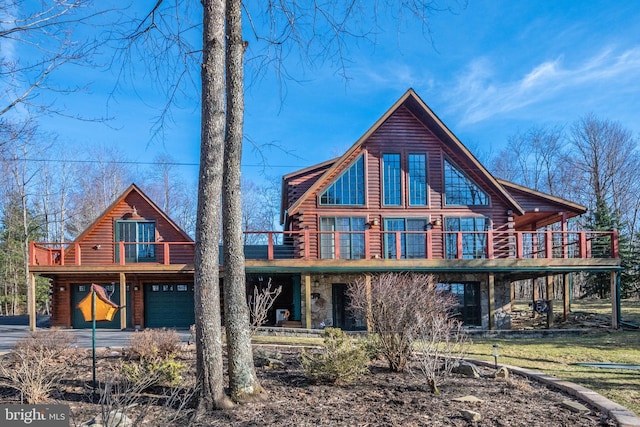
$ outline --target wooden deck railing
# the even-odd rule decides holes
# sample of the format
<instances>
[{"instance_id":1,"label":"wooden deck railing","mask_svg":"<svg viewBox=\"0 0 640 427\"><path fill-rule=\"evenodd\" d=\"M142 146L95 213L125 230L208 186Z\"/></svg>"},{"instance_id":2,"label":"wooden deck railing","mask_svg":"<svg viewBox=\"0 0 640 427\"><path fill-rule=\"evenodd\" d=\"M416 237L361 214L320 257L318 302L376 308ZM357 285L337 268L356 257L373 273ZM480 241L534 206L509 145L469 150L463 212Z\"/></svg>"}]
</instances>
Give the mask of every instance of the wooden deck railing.
<instances>
[{"instance_id":1,"label":"wooden deck railing","mask_svg":"<svg viewBox=\"0 0 640 427\"><path fill-rule=\"evenodd\" d=\"M618 258L618 231L603 232L585 231L520 231L510 232L484 231L480 232L406 231L366 231L352 232L345 231L319 232L302 230L297 232L255 231L245 233L245 258L271 260L280 259L371 259L375 258L398 259L508 259L569 258L573 259ZM193 263L194 242L152 242L144 243L110 242L70 243L30 242L30 265L35 266L90 266L139 263L153 263L164 265Z\"/></svg>"}]
</instances>

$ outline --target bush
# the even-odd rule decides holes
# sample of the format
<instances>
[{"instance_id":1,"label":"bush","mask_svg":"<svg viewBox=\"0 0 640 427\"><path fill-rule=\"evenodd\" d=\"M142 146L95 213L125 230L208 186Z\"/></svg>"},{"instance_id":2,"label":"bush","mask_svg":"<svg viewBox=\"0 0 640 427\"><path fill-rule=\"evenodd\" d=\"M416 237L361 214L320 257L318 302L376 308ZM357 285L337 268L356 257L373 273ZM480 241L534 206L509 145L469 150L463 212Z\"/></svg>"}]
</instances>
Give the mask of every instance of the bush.
<instances>
[{"instance_id":1,"label":"bush","mask_svg":"<svg viewBox=\"0 0 640 427\"><path fill-rule=\"evenodd\" d=\"M22 403L35 404L46 402L57 385L68 363L69 351L73 343L73 336L67 332L53 329L49 331L38 331L33 333L28 337L17 341L12 352L6 355L0 366L1 383L20 392Z\"/></svg>"},{"instance_id":2,"label":"bush","mask_svg":"<svg viewBox=\"0 0 640 427\"><path fill-rule=\"evenodd\" d=\"M364 277L358 280L349 288L348 293L351 303L350 309L356 317L367 318L379 340L381 353L388 362L390 370L398 372L406 370L414 350L414 343L429 335L434 326L432 319L441 315L448 317L456 306L457 302L453 295L438 288L435 278L430 275L410 273L387 273L372 276L369 284Z\"/></svg>"},{"instance_id":3,"label":"bush","mask_svg":"<svg viewBox=\"0 0 640 427\"><path fill-rule=\"evenodd\" d=\"M361 375L368 371L367 367L369 360L366 350L362 344L349 339L345 333L338 328L324 328L324 351L302 351L301 358L302 367L306 375L314 381L338 384L347 384L353 382Z\"/></svg>"},{"instance_id":4,"label":"bush","mask_svg":"<svg viewBox=\"0 0 640 427\"><path fill-rule=\"evenodd\" d=\"M157 359L144 359L139 361L125 362L122 366L122 375L129 381L140 386L142 390L157 385L177 386L182 380L181 374L186 367L183 363L176 361L174 357L170 357L165 359L155 358Z\"/></svg>"},{"instance_id":5,"label":"bush","mask_svg":"<svg viewBox=\"0 0 640 427\"><path fill-rule=\"evenodd\" d=\"M383 356L382 352L382 348L379 336L376 334L370 334L359 340L360 344L364 349L366 354L370 361L379 359Z\"/></svg>"},{"instance_id":6,"label":"bush","mask_svg":"<svg viewBox=\"0 0 640 427\"><path fill-rule=\"evenodd\" d=\"M129 339L129 347L124 351L128 358L136 360L154 360L175 357L178 353L180 349L181 341L179 334L175 330L159 329L146 329L146 330L132 334Z\"/></svg>"}]
</instances>

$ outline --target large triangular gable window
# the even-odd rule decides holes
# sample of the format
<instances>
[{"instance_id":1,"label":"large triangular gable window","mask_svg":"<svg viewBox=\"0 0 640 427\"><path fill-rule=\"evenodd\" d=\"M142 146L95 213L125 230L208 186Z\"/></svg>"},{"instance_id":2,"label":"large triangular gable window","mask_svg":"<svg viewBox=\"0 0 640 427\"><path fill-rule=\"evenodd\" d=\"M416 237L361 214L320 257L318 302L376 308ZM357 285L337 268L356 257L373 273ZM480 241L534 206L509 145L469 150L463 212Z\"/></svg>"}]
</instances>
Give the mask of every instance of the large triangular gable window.
<instances>
[{"instance_id":1,"label":"large triangular gable window","mask_svg":"<svg viewBox=\"0 0 640 427\"><path fill-rule=\"evenodd\" d=\"M364 205L364 195L365 191L364 180L364 157L360 156L354 163L333 182L321 196L320 201L320 205Z\"/></svg>"},{"instance_id":2,"label":"large triangular gable window","mask_svg":"<svg viewBox=\"0 0 640 427\"><path fill-rule=\"evenodd\" d=\"M468 206L481 205L489 205L489 196L485 192L481 190L479 186L449 161L444 159L444 166L445 205L464 205Z\"/></svg>"}]
</instances>

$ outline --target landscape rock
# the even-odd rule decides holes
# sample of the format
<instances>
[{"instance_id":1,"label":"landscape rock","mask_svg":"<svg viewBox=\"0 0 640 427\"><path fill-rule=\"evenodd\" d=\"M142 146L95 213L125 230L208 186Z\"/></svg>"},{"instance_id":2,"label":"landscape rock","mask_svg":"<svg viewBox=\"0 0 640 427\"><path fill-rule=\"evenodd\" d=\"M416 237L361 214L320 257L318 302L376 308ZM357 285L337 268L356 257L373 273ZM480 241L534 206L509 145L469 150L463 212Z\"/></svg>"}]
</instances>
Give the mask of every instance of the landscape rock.
<instances>
[{"instance_id":1,"label":"landscape rock","mask_svg":"<svg viewBox=\"0 0 640 427\"><path fill-rule=\"evenodd\" d=\"M468 410L461 410L460 412L465 419L471 422L479 422L483 419L482 418L481 414L477 412Z\"/></svg>"},{"instance_id":2,"label":"landscape rock","mask_svg":"<svg viewBox=\"0 0 640 427\"><path fill-rule=\"evenodd\" d=\"M477 366L471 363L462 361L458 365L453 367L452 372L468 377L473 378L480 378L481 375Z\"/></svg>"},{"instance_id":3,"label":"landscape rock","mask_svg":"<svg viewBox=\"0 0 640 427\"><path fill-rule=\"evenodd\" d=\"M103 414L99 414L90 420L82 424L81 423L81 427L130 427L133 425L133 421L125 414L119 410L112 410L107 414L107 418L105 421L103 418Z\"/></svg>"},{"instance_id":4,"label":"landscape rock","mask_svg":"<svg viewBox=\"0 0 640 427\"><path fill-rule=\"evenodd\" d=\"M484 401L472 395L466 395L468 396L464 396L452 399L453 401L460 402L481 403L485 402Z\"/></svg>"},{"instance_id":5,"label":"landscape rock","mask_svg":"<svg viewBox=\"0 0 640 427\"><path fill-rule=\"evenodd\" d=\"M590 412L589 408L577 402L569 400L565 400L561 402L561 406L573 412L578 413L585 414Z\"/></svg>"},{"instance_id":6,"label":"landscape rock","mask_svg":"<svg viewBox=\"0 0 640 427\"><path fill-rule=\"evenodd\" d=\"M495 375L495 378L499 378L506 379L509 377L509 372L507 368L505 367L500 367L496 372L494 375Z\"/></svg>"}]
</instances>

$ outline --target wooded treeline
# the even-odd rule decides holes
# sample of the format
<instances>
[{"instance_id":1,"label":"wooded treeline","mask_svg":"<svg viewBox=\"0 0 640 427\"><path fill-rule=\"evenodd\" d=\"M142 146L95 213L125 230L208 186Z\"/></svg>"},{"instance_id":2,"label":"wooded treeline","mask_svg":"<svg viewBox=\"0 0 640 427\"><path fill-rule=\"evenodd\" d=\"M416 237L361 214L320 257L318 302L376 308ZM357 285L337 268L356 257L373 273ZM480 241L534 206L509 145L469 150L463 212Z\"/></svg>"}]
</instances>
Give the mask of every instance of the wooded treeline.
<instances>
[{"instance_id":1,"label":"wooded treeline","mask_svg":"<svg viewBox=\"0 0 640 427\"><path fill-rule=\"evenodd\" d=\"M624 269L621 278L622 297L640 297L640 148L637 136L616 121L592 113L579 118L565 127L533 127L510 137L505 148L489 161L491 172L496 176L536 190L582 204L588 208L587 214L571 221L569 229L582 229L598 231L618 230L620 255ZM572 297L608 297L610 293L610 279L608 274L583 274L572 277ZM516 298L531 298L533 286L539 286L539 296L544 296L546 286L541 279L538 283L522 282L516 288ZM561 295L562 284L556 280L555 297Z\"/></svg>"},{"instance_id":2,"label":"wooded treeline","mask_svg":"<svg viewBox=\"0 0 640 427\"><path fill-rule=\"evenodd\" d=\"M72 240L95 220L132 182L137 185L186 232L193 237L195 232L197 183L187 181L184 167L196 167L179 165L168 155L162 155L142 164L130 161L122 154L108 147L85 147L85 151L70 150L68 146L38 131L35 121L9 125L4 120L0 125L0 316L26 313L26 277L25 263L29 241L64 242ZM243 181L243 227L248 230L270 230L276 228L279 205L279 187L270 178L261 183ZM37 299L39 313L48 311L48 281L41 279Z\"/></svg>"}]
</instances>

